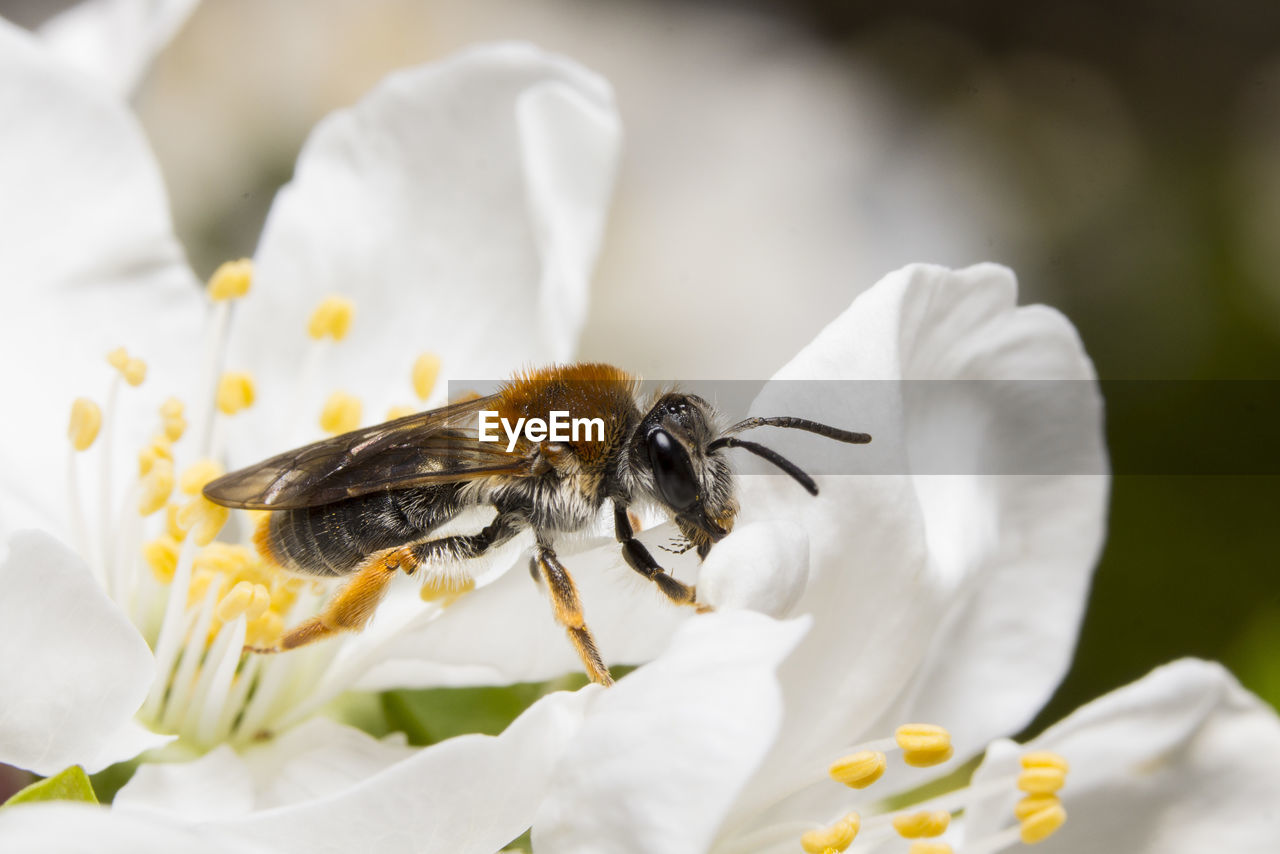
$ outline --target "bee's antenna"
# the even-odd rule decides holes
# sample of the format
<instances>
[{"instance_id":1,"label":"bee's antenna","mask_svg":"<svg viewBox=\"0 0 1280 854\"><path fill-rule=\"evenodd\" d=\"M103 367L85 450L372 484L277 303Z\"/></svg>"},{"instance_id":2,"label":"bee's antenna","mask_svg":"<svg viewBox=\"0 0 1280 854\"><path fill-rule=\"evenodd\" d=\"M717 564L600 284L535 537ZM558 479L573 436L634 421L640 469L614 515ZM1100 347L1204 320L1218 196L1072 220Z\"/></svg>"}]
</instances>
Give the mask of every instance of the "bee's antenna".
<instances>
[{"instance_id":1,"label":"bee's antenna","mask_svg":"<svg viewBox=\"0 0 1280 854\"><path fill-rule=\"evenodd\" d=\"M845 430L805 419L784 416L778 417L755 417L746 419L731 426L725 432L726 436L762 426L770 426L802 430L841 442L853 444L866 444L871 442L872 438L869 434Z\"/></svg>"},{"instance_id":2,"label":"bee's antenna","mask_svg":"<svg viewBox=\"0 0 1280 854\"><path fill-rule=\"evenodd\" d=\"M771 449L756 443L725 436L715 440L707 446L707 453L713 452L721 448L742 448L766 460L782 470L794 479L812 495L818 496L818 489L813 479L793 463ZM825 425L814 425L820 427Z\"/></svg>"}]
</instances>

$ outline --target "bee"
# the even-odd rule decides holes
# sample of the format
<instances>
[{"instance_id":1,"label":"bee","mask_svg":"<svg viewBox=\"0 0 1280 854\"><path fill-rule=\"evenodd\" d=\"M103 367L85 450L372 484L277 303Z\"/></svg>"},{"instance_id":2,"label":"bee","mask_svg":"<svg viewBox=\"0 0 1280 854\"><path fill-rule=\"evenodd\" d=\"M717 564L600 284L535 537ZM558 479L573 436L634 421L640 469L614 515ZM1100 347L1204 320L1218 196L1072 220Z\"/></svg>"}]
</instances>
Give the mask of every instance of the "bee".
<instances>
[{"instance_id":1,"label":"bee","mask_svg":"<svg viewBox=\"0 0 1280 854\"><path fill-rule=\"evenodd\" d=\"M817 496L814 480L774 450L738 437L742 431L765 426L799 429L845 443L866 444L871 436L792 417L750 418L725 428L716 410L703 398L671 389L645 405L636 378L610 365L581 363L518 374L492 394L349 432L292 450L211 481L204 489L206 499L226 507L270 511L255 530L254 543L264 558L294 573L350 578L317 615L286 632L275 648L250 648L253 652L281 652L346 631L358 631L367 623L398 571L411 576L474 559L529 530L535 539L529 572L547 588L556 620L565 629L592 681L607 685L612 681L586 622L574 580L555 552L558 537L589 529L611 504L615 535L626 563L676 604L699 607L695 589L667 573L635 534L629 509L655 506L667 514L682 534L684 550L694 549L701 560L732 528L738 509L732 475L723 451L738 448L760 456ZM481 413L517 424L519 418L547 418L555 411L600 421L603 427L576 441L534 441L529 431L507 443L481 440ZM491 506L495 517L474 534L431 536L466 509Z\"/></svg>"}]
</instances>

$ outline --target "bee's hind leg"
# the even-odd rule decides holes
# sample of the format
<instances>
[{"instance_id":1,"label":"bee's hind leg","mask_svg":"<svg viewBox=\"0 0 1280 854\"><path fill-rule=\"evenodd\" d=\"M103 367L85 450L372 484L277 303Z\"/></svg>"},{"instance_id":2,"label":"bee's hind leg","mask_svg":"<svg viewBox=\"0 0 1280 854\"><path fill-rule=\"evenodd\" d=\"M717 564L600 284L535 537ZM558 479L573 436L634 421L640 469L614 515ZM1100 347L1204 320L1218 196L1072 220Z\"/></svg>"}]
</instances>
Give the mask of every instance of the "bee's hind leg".
<instances>
[{"instance_id":1,"label":"bee's hind leg","mask_svg":"<svg viewBox=\"0 0 1280 854\"><path fill-rule=\"evenodd\" d=\"M476 557L491 548L506 542L520 531L523 519L514 513L500 513L489 525L474 535L448 536L396 548L380 553L358 570L355 575L326 605L321 613L286 632L276 646L271 648L246 647L246 651L265 653L281 652L300 647L344 631L358 631L364 627L385 595L388 585L398 570L412 576L422 563L429 560L449 559L460 560Z\"/></svg>"}]
</instances>

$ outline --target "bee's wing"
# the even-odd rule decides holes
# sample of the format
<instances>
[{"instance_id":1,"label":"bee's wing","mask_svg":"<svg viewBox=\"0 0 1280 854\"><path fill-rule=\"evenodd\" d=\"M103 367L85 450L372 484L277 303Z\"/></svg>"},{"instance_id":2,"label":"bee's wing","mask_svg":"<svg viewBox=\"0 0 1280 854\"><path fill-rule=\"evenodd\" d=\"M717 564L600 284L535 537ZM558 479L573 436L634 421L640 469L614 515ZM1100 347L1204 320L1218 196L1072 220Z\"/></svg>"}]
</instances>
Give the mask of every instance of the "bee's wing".
<instances>
[{"instance_id":1,"label":"bee's wing","mask_svg":"<svg viewBox=\"0 0 1280 854\"><path fill-rule=\"evenodd\" d=\"M376 491L444 482L455 482L496 475L526 476L531 471L530 459L506 452L502 444L478 442L475 426L477 411L492 407L497 395L491 395L368 427L298 448L213 480L204 489L205 497L220 505L248 509L281 510L316 506Z\"/></svg>"}]
</instances>

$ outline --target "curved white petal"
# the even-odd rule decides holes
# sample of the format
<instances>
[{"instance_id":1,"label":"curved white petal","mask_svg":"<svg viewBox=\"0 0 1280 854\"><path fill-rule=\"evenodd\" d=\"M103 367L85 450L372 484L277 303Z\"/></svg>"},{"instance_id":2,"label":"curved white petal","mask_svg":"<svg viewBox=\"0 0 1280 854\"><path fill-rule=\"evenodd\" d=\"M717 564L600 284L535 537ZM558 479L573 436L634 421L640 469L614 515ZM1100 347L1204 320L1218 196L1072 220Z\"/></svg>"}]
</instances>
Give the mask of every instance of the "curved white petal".
<instances>
[{"instance_id":1,"label":"curved white petal","mask_svg":"<svg viewBox=\"0 0 1280 854\"><path fill-rule=\"evenodd\" d=\"M162 854L179 851L192 854L279 854L274 849L251 840L145 815L129 815L101 806L60 802L46 802L15 806L0 811L0 850L36 854L63 854L85 852L108 854Z\"/></svg>"},{"instance_id":2,"label":"curved white petal","mask_svg":"<svg viewBox=\"0 0 1280 854\"><path fill-rule=\"evenodd\" d=\"M950 728L958 756L967 756L993 737L1020 729L1047 700L1069 665L1092 573L1103 541L1109 482L1102 430L1102 404L1093 368L1072 325L1058 313L1042 306L1016 308L1016 283L1011 272L993 264L955 272L919 266L900 272L893 283L899 303L906 453L932 559L951 584L949 608L911 687L874 728L884 732L907 720L936 721Z\"/></svg>"},{"instance_id":3,"label":"curved white petal","mask_svg":"<svg viewBox=\"0 0 1280 854\"><path fill-rule=\"evenodd\" d=\"M1089 851L1104 854L1193 854L1215 851L1249 854L1274 852L1280 842L1280 766L1280 722L1275 711L1240 686L1220 665L1188 658L1157 669L1137 682L1087 704L1023 747L1004 740L992 745L973 779L974 786L1018 771L1018 756L1029 749L1058 751L1072 766L1061 794L1068 822L1053 836L1035 847L1046 854ZM967 812L966 833L970 843L1010 824L1012 805L1020 793L1010 791L1009 796L982 801Z\"/></svg>"},{"instance_id":4,"label":"curved white petal","mask_svg":"<svg viewBox=\"0 0 1280 854\"><path fill-rule=\"evenodd\" d=\"M353 785L313 798L215 823L215 828L262 842L285 852L358 851L374 846L379 852L423 854L490 854L521 834L530 824L556 762L581 725L585 709L596 699L598 690L590 686L576 693L560 692L540 699L498 736L465 735L420 750Z\"/></svg>"},{"instance_id":5,"label":"curved white petal","mask_svg":"<svg viewBox=\"0 0 1280 854\"><path fill-rule=\"evenodd\" d=\"M698 573L698 600L718 609L747 609L783 618L790 613L802 596L808 577L809 550L807 533L801 526L792 521L750 523L740 527L714 547Z\"/></svg>"},{"instance_id":6,"label":"curved white petal","mask_svg":"<svg viewBox=\"0 0 1280 854\"><path fill-rule=\"evenodd\" d=\"M142 731L131 719L144 700L152 679L154 663L146 642L92 578L82 560L45 533L21 532L12 538L8 556L0 566L0 684L0 760L47 776L73 764L82 764L91 773L169 739Z\"/></svg>"},{"instance_id":7,"label":"curved white petal","mask_svg":"<svg viewBox=\"0 0 1280 854\"><path fill-rule=\"evenodd\" d=\"M418 752L394 740L378 740L359 730L319 716L309 720L260 745L250 745L240 755L225 744L194 761L144 764L113 800L116 809L150 812L197 821L237 818L258 810L292 805L341 793Z\"/></svg>"},{"instance_id":8,"label":"curved white petal","mask_svg":"<svg viewBox=\"0 0 1280 854\"><path fill-rule=\"evenodd\" d=\"M132 453L156 428L159 401L179 391L178 374L187 367L180 358L152 359L187 352L198 336L202 311L199 293L172 234L160 174L137 122L124 105L50 56L32 36L0 20L0 175L0 228L6 236L0 255L0 284L6 304L0 315L0 355L7 367L0 382L0 394L23 415L5 419L0 429L0 535L31 524L58 529L66 525L65 479L62 473L68 414L73 397L84 395L103 403L111 372L103 356L120 344L150 362L149 379L140 390L124 389L116 447L133 449L117 455L116 478L132 470Z\"/></svg>"},{"instance_id":9,"label":"curved white petal","mask_svg":"<svg viewBox=\"0 0 1280 854\"><path fill-rule=\"evenodd\" d=\"M85 73L117 95L128 98L157 54L164 49L196 7L198 0L85 0L52 17L38 31L48 47L60 60Z\"/></svg>"},{"instance_id":10,"label":"curved white petal","mask_svg":"<svg viewBox=\"0 0 1280 854\"><path fill-rule=\"evenodd\" d=\"M667 652L600 695L555 773L533 827L534 850L555 854L619 852L700 852L707 851L725 813L769 747L780 721L782 699L773 670L791 650L809 625L807 620L781 622L743 610L702 616L682 625Z\"/></svg>"},{"instance_id":11,"label":"curved white petal","mask_svg":"<svg viewBox=\"0 0 1280 854\"><path fill-rule=\"evenodd\" d=\"M297 406L296 419L311 431L326 395L339 387L364 397L368 422L378 420L389 405L413 400L409 371L419 352L430 351L442 356L442 378L492 382L505 379L518 366L566 359L574 350L612 181L620 132L607 83L570 61L525 45L508 44L472 49L445 61L391 75L354 107L331 115L315 129L300 155L294 179L276 198L257 253L257 279L235 325L229 364L262 374L260 406L235 427L242 444L265 443L255 454L286 446L280 432L286 406ZM322 297L336 292L354 299L355 315L348 339L323 353L314 388L294 389L309 341L304 334L309 312Z\"/></svg>"},{"instance_id":12,"label":"curved white petal","mask_svg":"<svg viewBox=\"0 0 1280 854\"><path fill-rule=\"evenodd\" d=\"M950 727L960 756L1022 723L1045 701L1068 662L1089 578L1100 542L1106 490L1103 472L1099 403L1091 369L1069 324L1047 309L1015 309L1015 282L1006 269L988 264L960 271L918 265L898 270L867 291L775 377L752 407L753 415L794 414L872 434L870 446L837 446L791 430L769 440L792 461L817 460L829 470L869 474L818 478L822 494L812 500L786 478L747 477L743 490L743 516L793 520L805 528L810 540L810 582L796 612L814 614L816 627L780 671L788 701L788 719L768 764L736 809L734 823L746 828L777 796L818 778L837 750L887 733L907 720L935 720ZM991 472L1032 471L1024 476Z\"/></svg>"}]
</instances>

